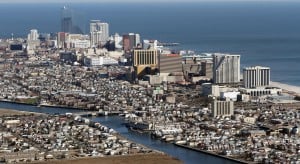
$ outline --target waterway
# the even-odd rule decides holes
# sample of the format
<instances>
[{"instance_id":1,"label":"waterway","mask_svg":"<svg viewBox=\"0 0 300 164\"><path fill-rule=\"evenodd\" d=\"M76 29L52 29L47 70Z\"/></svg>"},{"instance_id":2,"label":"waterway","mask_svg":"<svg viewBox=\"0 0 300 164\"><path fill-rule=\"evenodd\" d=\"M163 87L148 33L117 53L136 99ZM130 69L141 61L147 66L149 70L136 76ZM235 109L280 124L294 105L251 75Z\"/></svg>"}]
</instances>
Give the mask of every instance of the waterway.
<instances>
[{"instance_id":1,"label":"waterway","mask_svg":"<svg viewBox=\"0 0 300 164\"><path fill-rule=\"evenodd\" d=\"M170 143L163 142L159 140L151 138L150 134L136 132L129 130L123 125L124 121L122 117L118 116L104 116L100 117L92 117L91 119L100 123L110 128L112 128L123 136L132 141L138 143L142 144L150 148L158 150L170 155L181 160L186 164L212 163L219 163L226 164L235 163L235 162L214 156L198 152L192 150L179 147L174 145ZM19 110L26 111L43 113L54 114L63 114L68 112L73 113L80 112L80 110L64 108L46 107L38 107L29 105L19 104L4 102L0 102L0 108Z\"/></svg>"}]
</instances>

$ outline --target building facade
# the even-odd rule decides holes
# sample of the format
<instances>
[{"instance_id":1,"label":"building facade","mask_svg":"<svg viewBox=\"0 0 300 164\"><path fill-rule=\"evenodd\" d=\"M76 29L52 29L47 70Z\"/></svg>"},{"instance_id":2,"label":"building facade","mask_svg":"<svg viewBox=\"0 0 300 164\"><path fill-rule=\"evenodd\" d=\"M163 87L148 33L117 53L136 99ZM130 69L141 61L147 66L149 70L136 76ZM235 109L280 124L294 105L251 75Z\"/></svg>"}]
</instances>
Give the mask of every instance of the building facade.
<instances>
[{"instance_id":1,"label":"building facade","mask_svg":"<svg viewBox=\"0 0 300 164\"><path fill-rule=\"evenodd\" d=\"M137 76L140 77L146 74L150 74L156 69L158 69L158 51L156 50L151 50L135 49L133 52L133 65L135 69Z\"/></svg>"},{"instance_id":2,"label":"building facade","mask_svg":"<svg viewBox=\"0 0 300 164\"><path fill-rule=\"evenodd\" d=\"M71 33L72 32L73 22L72 10L64 6L61 11L61 32Z\"/></svg>"},{"instance_id":3,"label":"building facade","mask_svg":"<svg viewBox=\"0 0 300 164\"><path fill-rule=\"evenodd\" d=\"M99 20L91 20L90 23L90 32L101 31L100 25L101 21Z\"/></svg>"},{"instance_id":4,"label":"building facade","mask_svg":"<svg viewBox=\"0 0 300 164\"><path fill-rule=\"evenodd\" d=\"M90 37L91 47L99 47L97 46L101 45L101 40L100 42L102 33L101 31L95 31L97 32L92 32L90 33Z\"/></svg>"},{"instance_id":5,"label":"building facade","mask_svg":"<svg viewBox=\"0 0 300 164\"><path fill-rule=\"evenodd\" d=\"M65 48L66 46L67 37L68 33L62 32L58 32L57 35L57 48Z\"/></svg>"},{"instance_id":6,"label":"building facade","mask_svg":"<svg viewBox=\"0 0 300 164\"><path fill-rule=\"evenodd\" d=\"M254 88L264 86L268 86L270 83L270 68L268 67L254 66L256 67L247 67L243 69L243 79L244 87L247 88Z\"/></svg>"},{"instance_id":7,"label":"building facade","mask_svg":"<svg viewBox=\"0 0 300 164\"><path fill-rule=\"evenodd\" d=\"M109 24L104 22L102 22L99 20L91 20L90 23L90 28L91 42L91 46L96 46L103 45L108 41L109 37Z\"/></svg>"},{"instance_id":8,"label":"building facade","mask_svg":"<svg viewBox=\"0 0 300 164\"><path fill-rule=\"evenodd\" d=\"M214 83L219 84L226 84L239 83L240 81L240 55L221 54L217 53L213 55L213 79Z\"/></svg>"},{"instance_id":9,"label":"building facade","mask_svg":"<svg viewBox=\"0 0 300 164\"><path fill-rule=\"evenodd\" d=\"M66 63L69 62L67 63L72 63L76 61L77 61L77 57L75 53L71 52L60 52L59 55L61 61Z\"/></svg>"},{"instance_id":10,"label":"building facade","mask_svg":"<svg viewBox=\"0 0 300 164\"><path fill-rule=\"evenodd\" d=\"M30 50L35 50L36 48L40 46L40 42L39 37L38 30L34 29L32 29L28 35L27 42L27 52L28 54L32 54L35 52Z\"/></svg>"},{"instance_id":11,"label":"building facade","mask_svg":"<svg viewBox=\"0 0 300 164\"><path fill-rule=\"evenodd\" d=\"M200 75L203 76L208 77L206 78L212 79L213 77L213 65L212 61L208 60L201 62L201 68Z\"/></svg>"},{"instance_id":12,"label":"building facade","mask_svg":"<svg viewBox=\"0 0 300 164\"><path fill-rule=\"evenodd\" d=\"M159 72L162 73L168 73L183 72L182 65L182 59L181 55L177 54L161 54L159 57Z\"/></svg>"},{"instance_id":13,"label":"building facade","mask_svg":"<svg viewBox=\"0 0 300 164\"><path fill-rule=\"evenodd\" d=\"M143 49L157 49L158 47L158 41L156 40L143 40Z\"/></svg>"},{"instance_id":14,"label":"building facade","mask_svg":"<svg viewBox=\"0 0 300 164\"><path fill-rule=\"evenodd\" d=\"M123 35L123 50L125 51L129 51L136 47L137 47L137 45L141 44L140 37L140 35L138 34L131 33Z\"/></svg>"},{"instance_id":15,"label":"building facade","mask_svg":"<svg viewBox=\"0 0 300 164\"><path fill-rule=\"evenodd\" d=\"M213 117L222 116L230 116L234 114L234 105L233 101L214 101L212 104L212 115Z\"/></svg>"},{"instance_id":16,"label":"building facade","mask_svg":"<svg viewBox=\"0 0 300 164\"><path fill-rule=\"evenodd\" d=\"M38 40L39 36L38 31L37 29L33 29L29 31L31 32L28 34L28 38L26 38L30 41L34 41Z\"/></svg>"},{"instance_id":17,"label":"building facade","mask_svg":"<svg viewBox=\"0 0 300 164\"><path fill-rule=\"evenodd\" d=\"M253 97L258 97L268 95L277 95L282 93L282 89L281 88L271 87L258 87L256 88L241 88L240 91L245 94L249 95Z\"/></svg>"},{"instance_id":18,"label":"building facade","mask_svg":"<svg viewBox=\"0 0 300 164\"><path fill-rule=\"evenodd\" d=\"M121 36L117 33L114 34L116 35L113 35L114 44L116 45L114 45L116 49L122 49L122 45L123 37Z\"/></svg>"}]
</instances>

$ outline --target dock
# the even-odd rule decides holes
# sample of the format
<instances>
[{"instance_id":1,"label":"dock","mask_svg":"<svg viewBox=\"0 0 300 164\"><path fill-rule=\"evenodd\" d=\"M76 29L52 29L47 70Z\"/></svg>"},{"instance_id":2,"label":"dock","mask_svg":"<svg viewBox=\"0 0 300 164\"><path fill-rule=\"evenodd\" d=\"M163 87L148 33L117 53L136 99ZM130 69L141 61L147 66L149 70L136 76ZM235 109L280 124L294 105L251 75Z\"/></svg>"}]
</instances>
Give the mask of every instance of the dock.
<instances>
[{"instance_id":1,"label":"dock","mask_svg":"<svg viewBox=\"0 0 300 164\"><path fill-rule=\"evenodd\" d=\"M177 46L181 44L179 43L168 43L170 42L160 43L159 41L158 46L166 46L164 47Z\"/></svg>"}]
</instances>

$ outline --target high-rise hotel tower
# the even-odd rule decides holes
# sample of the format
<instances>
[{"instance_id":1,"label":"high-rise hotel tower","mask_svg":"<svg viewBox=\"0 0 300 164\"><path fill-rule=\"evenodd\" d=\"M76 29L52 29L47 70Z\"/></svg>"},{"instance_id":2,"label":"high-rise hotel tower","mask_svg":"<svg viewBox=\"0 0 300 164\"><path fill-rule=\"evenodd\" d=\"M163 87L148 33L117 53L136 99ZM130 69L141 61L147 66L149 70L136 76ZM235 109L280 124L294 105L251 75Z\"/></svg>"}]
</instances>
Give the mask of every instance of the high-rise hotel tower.
<instances>
[{"instance_id":1,"label":"high-rise hotel tower","mask_svg":"<svg viewBox=\"0 0 300 164\"><path fill-rule=\"evenodd\" d=\"M252 88L264 86L268 86L270 83L270 68L268 67L254 66L256 67L247 67L243 69L243 79L244 87L247 88Z\"/></svg>"},{"instance_id":2,"label":"high-rise hotel tower","mask_svg":"<svg viewBox=\"0 0 300 164\"><path fill-rule=\"evenodd\" d=\"M226 54L215 53L213 56L213 79L214 83L219 84L226 84L239 83L240 81L240 55L236 55Z\"/></svg>"},{"instance_id":3,"label":"high-rise hotel tower","mask_svg":"<svg viewBox=\"0 0 300 164\"><path fill-rule=\"evenodd\" d=\"M99 20L91 20L90 23L90 28L91 42L91 46L95 46L97 47L99 45L103 45L108 41L109 37L109 24L104 22L102 22Z\"/></svg>"}]
</instances>

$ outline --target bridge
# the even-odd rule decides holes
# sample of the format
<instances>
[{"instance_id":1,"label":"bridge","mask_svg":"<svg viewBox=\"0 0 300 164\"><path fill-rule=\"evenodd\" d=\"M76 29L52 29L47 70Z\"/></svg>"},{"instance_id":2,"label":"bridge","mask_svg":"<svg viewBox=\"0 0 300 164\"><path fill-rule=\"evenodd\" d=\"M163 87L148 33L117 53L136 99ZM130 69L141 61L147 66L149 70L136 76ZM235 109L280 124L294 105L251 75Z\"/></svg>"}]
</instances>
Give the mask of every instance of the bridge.
<instances>
[{"instance_id":1,"label":"bridge","mask_svg":"<svg viewBox=\"0 0 300 164\"><path fill-rule=\"evenodd\" d=\"M92 112L86 111L88 112L80 112L74 113L74 115L78 115L84 117L100 116L113 115L118 115L122 112L118 111L108 111L96 112Z\"/></svg>"}]
</instances>

